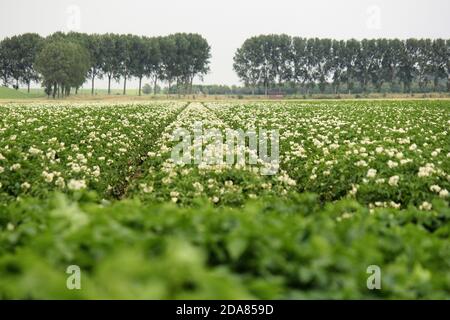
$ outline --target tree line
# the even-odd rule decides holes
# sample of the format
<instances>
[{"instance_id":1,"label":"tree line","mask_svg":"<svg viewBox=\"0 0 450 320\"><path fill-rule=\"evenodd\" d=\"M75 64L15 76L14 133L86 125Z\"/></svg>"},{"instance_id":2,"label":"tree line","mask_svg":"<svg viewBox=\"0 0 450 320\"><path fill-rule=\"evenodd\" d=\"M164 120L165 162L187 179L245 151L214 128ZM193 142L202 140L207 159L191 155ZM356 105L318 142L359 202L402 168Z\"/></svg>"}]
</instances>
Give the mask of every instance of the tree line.
<instances>
[{"instance_id":1,"label":"tree line","mask_svg":"<svg viewBox=\"0 0 450 320\"><path fill-rule=\"evenodd\" d=\"M189 33L178 33L166 36L154 37L148 37L132 35L104 34L89 34L73 32L67 33L57 32L45 38L33 33L28 33L3 39L0 43L0 78L4 86L12 86L17 89L21 83L27 85L29 92L31 83L40 81L49 96L64 96L69 95L72 89L78 90L88 79L91 83L91 93L95 92L95 80L106 78L108 82L108 94L111 94L111 80L123 80L123 94L126 94L127 80L133 77L139 79L139 95L141 95L142 78L150 78L156 91L158 81L165 81L170 88L174 83L179 91L192 92L193 79L197 76L202 77L209 71L210 45L201 35Z\"/></svg>"},{"instance_id":2,"label":"tree line","mask_svg":"<svg viewBox=\"0 0 450 320\"><path fill-rule=\"evenodd\" d=\"M288 83L299 89L303 94L307 94L317 87L322 94L327 87L331 86L334 93L339 93L344 89L351 94L357 84L362 92L366 92L369 86L380 92L386 85L393 89L397 84L401 84L404 92L411 92L413 83L417 85L422 92L437 90L442 82L446 82L447 91L450 91L450 40L436 39L387 39L341 40L293 37L283 34L281 35L261 35L247 39L235 53L233 68L244 85L251 88L253 93L262 87L265 94L272 89L286 87Z\"/></svg>"}]
</instances>

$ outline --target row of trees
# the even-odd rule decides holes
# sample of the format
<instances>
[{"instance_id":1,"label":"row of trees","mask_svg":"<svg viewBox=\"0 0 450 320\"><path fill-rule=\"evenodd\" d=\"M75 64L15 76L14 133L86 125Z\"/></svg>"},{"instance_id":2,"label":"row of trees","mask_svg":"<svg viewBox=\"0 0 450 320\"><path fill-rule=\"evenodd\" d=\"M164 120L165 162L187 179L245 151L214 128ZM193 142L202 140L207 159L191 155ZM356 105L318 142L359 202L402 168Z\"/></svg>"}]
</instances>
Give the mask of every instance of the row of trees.
<instances>
[{"instance_id":1,"label":"row of trees","mask_svg":"<svg viewBox=\"0 0 450 320\"><path fill-rule=\"evenodd\" d=\"M436 39L412 39L402 40L396 39L344 40L292 37L283 35L261 35L247 39L235 54L233 67L238 76L245 85L253 89L263 87L266 94L270 88L281 87L287 83L291 83L307 93L316 86L323 92L327 86L331 85L335 93L339 92L344 84L350 94L357 83L364 93L371 84L379 92L385 84L393 86L397 83L401 83L405 92L410 92L412 83L417 83L421 91L436 90L440 82L445 81L450 92L450 40Z\"/></svg>"},{"instance_id":2,"label":"row of trees","mask_svg":"<svg viewBox=\"0 0 450 320\"><path fill-rule=\"evenodd\" d=\"M32 81L42 81L47 93L54 95L69 95L72 88L78 89L86 80L90 80L92 95L95 89L95 79L108 78L108 93L111 93L111 80L124 80L123 94L126 94L127 80L133 77L139 79L139 96L143 78L152 79L153 87L157 88L158 81L166 81L169 88L175 83L177 88L183 88L186 93L191 91L194 77L201 77L209 71L210 47L206 40L198 34L179 33L162 37L141 37L133 35L100 34L88 34L72 32L68 33L57 32L45 38L35 34L30 33L7 38L0 42L0 75L4 86L12 85L17 89L20 83L27 84L28 90Z\"/></svg>"}]
</instances>

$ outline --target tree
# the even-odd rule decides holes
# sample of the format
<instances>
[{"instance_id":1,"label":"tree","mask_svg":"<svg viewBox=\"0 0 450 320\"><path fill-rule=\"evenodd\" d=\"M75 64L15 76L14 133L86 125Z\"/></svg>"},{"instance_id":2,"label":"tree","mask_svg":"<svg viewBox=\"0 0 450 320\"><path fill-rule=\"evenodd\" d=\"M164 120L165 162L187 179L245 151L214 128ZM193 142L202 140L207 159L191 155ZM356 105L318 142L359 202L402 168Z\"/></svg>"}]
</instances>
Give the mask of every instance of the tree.
<instances>
[{"instance_id":1,"label":"tree","mask_svg":"<svg viewBox=\"0 0 450 320\"><path fill-rule=\"evenodd\" d=\"M159 78L168 81L168 91L170 94L171 85L174 81L178 75L177 68L177 47L176 42L174 36L171 35L166 37L160 38L160 46L162 61L162 69L161 67L162 72Z\"/></svg>"},{"instance_id":2,"label":"tree","mask_svg":"<svg viewBox=\"0 0 450 320\"><path fill-rule=\"evenodd\" d=\"M20 63L21 73L20 80L27 85L27 90L29 94L30 90L30 86L31 82L39 80L39 75L34 66L38 54L41 50L43 45L43 38L37 34L33 33L27 33L20 36L20 49L21 47Z\"/></svg>"},{"instance_id":3,"label":"tree","mask_svg":"<svg viewBox=\"0 0 450 320\"><path fill-rule=\"evenodd\" d=\"M129 34L125 35L119 35L117 39L117 43L118 47L116 53L118 55L119 67L118 66L119 75L124 78L123 95L126 95L126 91L127 81L132 75L133 67L133 56L132 49L133 35Z\"/></svg>"},{"instance_id":4,"label":"tree","mask_svg":"<svg viewBox=\"0 0 450 320\"><path fill-rule=\"evenodd\" d=\"M306 90L308 95L310 91L315 86L315 82L317 79L317 71L318 61L317 63L318 58L315 54L316 39L307 39L306 44L306 79Z\"/></svg>"},{"instance_id":5,"label":"tree","mask_svg":"<svg viewBox=\"0 0 450 320\"><path fill-rule=\"evenodd\" d=\"M344 78L347 85L347 89L350 94L353 89L354 85L354 81L356 77L356 65L360 49L360 42L354 39L346 41L344 58L345 60L345 67Z\"/></svg>"},{"instance_id":6,"label":"tree","mask_svg":"<svg viewBox=\"0 0 450 320\"><path fill-rule=\"evenodd\" d=\"M149 95L152 91L152 88L150 84L145 84L142 89L142 92L147 95L148 93Z\"/></svg>"},{"instance_id":7,"label":"tree","mask_svg":"<svg viewBox=\"0 0 450 320\"><path fill-rule=\"evenodd\" d=\"M88 51L90 58L90 68L87 75L91 78L91 94L94 95L95 86L94 82L96 77L100 79L103 77L103 73L106 53L105 50L106 49L102 40L103 36L97 34L87 35L86 40L86 47Z\"/></svg>"},{"instance_id":8,"label":"tree","mask_svg":"<svg viewBox=\"0 0 450 320\"><path fill-rule=\"evenodd\" d=\"M14 37L4 39L2 42L3 51L4 67L4 85L7 86L13 80L13 87L17 90L19 87L19 82L22 76L23 72L21 66L21 55L23 54L21 51L21 39L17 36L12 36Z\"/></svg>"},{"instance_id":9,"label":"tree","mask_svg":"<svg viewBox=\"0 0 450 320\"><path fill-rule=\"evenodd\" d=\"M360 47L358 53L356 57L355 66L355 75L360 84L360 86L363 92L366 92L367 86L369 82L370 78L370 73L373 68L372 64L374 63L374 59L376 47L375 41L371 40L363 39L360 43Z\"/></svg>"},{"instance_id":10,"label":"tree","mask_svg":"<svg viewBox=\"0 0 450 320\"><path fill-rule=\"evenodd\" d=\"M450 40L437 39L433 41L431 51L432 58L431 67L434 80L434 87L437 91L438 84L440 79L444 79L447 78L447 90L450 91Z\"/></svg>"},{"instance_id":11,"label":"tree","mask_svg":"<svg viewBox=\"0 0 450 320\"><path fill-rule=\"evenodd\" d=\"M308 73L307 62L308 64L307 56L308 58L307 51L307 39L298 37L294 37L292 40L292 52L291 56L292 64L292 80L297 84L303 89L305 85L309 78Z\"/></svg>"},{"instance_id":12,"label":"tree","mask_svg":"<svg viewBox=\"0 0 450 320\"><path fill-rule=\"evenodd\" d=\"M446 71L447 79L447 91L450 92L450 39L448 40L446 40L446 55L445 53L446 59L446 63L443 65L445 66L444 70Z\"/></svg>"},{"instance_id":13,"label":"tree","mask_svg":"<svg viewBox=\"0 0 450 320\"><path fill-rule=\"evenodd\" d=\"M432 41L429 39L421 39L416 42L417 49L416 54L416 74L419 87L422 91L426 91L428 84L431 80L432 76L431 77L432 71Z\"/></svg>"},{"instance_id":14,"label":"tree","mask_svg":"<svg viewBox=\"0 0 450 320\"><path fill-rule=\"evenodd\" d=\"M292 37L274 34L257 36L247 39L235 54L233 67L240 79L244 82L245 86L252 87L252 93L257 83L262 85L266 94L269 87L275 82L285 90L290 91L283 83L287 81L306 89L307 94L317 83L320 92L324 92L327 85L331 83L335 93L339 92L342 83L346 83L348 92L353 92L355 80L359 82L361 90L365 92L371 89L370 83L376 91L381 92L383 85L388 82L391 86L391 90L397 90L394 86L398 80L402 85L405 92L411 92L413 84L417 84L420 91L425 92L429 82L433 79L435 90L444 78L447 82L447 88L450 92L450 40L410 39L403 40L395 39L364 39L360 41L353 39L342 41L326 39Z\"/></svg>"},{"instance_id":15,"label":"tree","mask_svg":"<svg viewBox=\"0 0 450 320\"><path fill-rule=\"evenodd\" d=\"M315 39L313 47L313 54L315 57L315 77L318 81L319 87L320 92L323 93L328 82L329 75L331 68L331 51L332 41L329 39Z\"/></svg>"},{"instance_id":16,"label":"tree","mask_svg":"<svg viewBox=\"0 0 450 320\"><path fill-rule=\"evenodd\" d=\"M32 81L36 81L39 79L38 75L33 66L38 52L40 51L42 43L42 39L39 35L30 33L20 35L11 37L3 40L0 45L0 65L3 82L6 86L12 79L15 82L14 87L18 90L20 81L27 84L28 92L30 91L30 85Z\"/></svg>"},{"instance_id":17,"label":"tree","mask_svg":"<svg viewBox=\"0 0 450 320\"><path fill-rule=\"evenodd\" d=\"M246 40L242 46L242 47L238 49L234 57L234 61L233 68L237 74L240 79L244 82L245 86L250 86L253 94L257 85L260 81L261 77L261 73L262 55L260 51L261 47L257 44L257 40L255 37Z\"/></svg>"},{"instance_id":18,"label":"tree","mask_svg":"<svg viewBox=\"0 0 450 320\"><path fill-rule=\"evenodd\" d=\"M411 84L415 76L416 70L417 50L416 39L407 39L404 43L399 55L399 66L398 75L399 79L403 84L404 92L411 92Z\"/></svg>"},{"instance_id":19,"label":"tree","mask_svg":"<svg viewBox=\"0 0 450 320\"><path fill-rule=\"evenodd\" d=\"M339 91L342 80L343 82L345 67L345 41L341 40L333 40L332 42L331 49L329 65L328 67L331 74L332 84L334 89L334 93L337 94Z\"/></svg>"},{"instance_id":20,"label":"tree","mask_svg":"<svg viewBox=\"0 0 450 320\"><path fill-rule=\"evenodd\" d=\"M385 80L384 75L384 61L386 57L387 51L387 39L378 39L376 40L371 40L369 46L368 50L371 50L370 59L371 59L370 64L368 70L370 79L375 88L377 92L381 92L382 87Z\"/></svg>"},{"instance_id":21,"label":"tree","mask_svg":"<svg viewBox=\"0 0 450 320\"><path fill-rule=\"evenodd\" d=\"M87 74L90 67L90 61L88 51L80 45L76 43L64 41L52 41L45 45L41 52L38 55L36 61L36 68L43 78L44 85L48 88L52 88L53 97L55 98L56 94L65 96L70 94L70 88L76 88L82 85L86 79Z\"/></svg>"},{"instance_id":22,"label":"tree","mask_svg":"<svg viewBox=\"0 0 450 320\"><path fill-rule=\"evenodd\" d=\"M390 83L391 91L393 91L393 88L398 76L400 65L400 56L403 50L403 42L397 39L387 40L387 47L385 56L383 60L383 75L384 81Z\"/></svg>"},{"instance_id":23,"label":"tree","mask_svg":"<svg viewBox=\"0 0 450 320\"><path fill-rule=\"evenodd\" d=\"M13 71L13 62L12 58L14 54L13 54L11 46L9 44L9 38L5 38L4 40L0 42L0 76L2 80L3 84L3 86L7 87L10 83L12 77Z\"/></svg>"},{"instance_id":24,"label":"tree","mask_svg":"<svg viewBox=\"0 0 450 320\"><path fill-rule=\"evenodd\" d=\"M119 36L112 34L105 34L100 37L101 46L103 49L103 62L101 70L103 74L107 76L108 80L108 94L112 93L111 92L111 80L113 79L117 81L120 79L121 69L121 56L119 53L120 49L119 42Z\"/></svg>"},{"instance_id":25,"label":"tree","mask_svg":"<svg viewBox=\"0 0 450 320\"><path fill-rule=\"evenodd\" d=\"M156 38L143 38L146 43L146 48L147 52L145 64L145 73L147 77L151 78L153 82L153 86L154 94L156 95L157 84L158 80L162 79L163 75L163 66L161 52L161 46L160 44L161 40L161 36Z\"/></svg>"},{"instance_id":26,"label":"tree","mask_svg":"<svg viewBox=\"0 0 450 320\"><path fill-rule=\"evenodd\" d=\"M137 36L129 36L128 40L129 48L130 48L129 52L130 58L129 56L130 62L129 66L130 71L130 75L137 77L139 80L139 86L138 93L140 97L141 95L142 78L148 73L147 69L149 57L148 42L141 38ZM125 95L125 88L124 93Z\"/></svg>"},{"instance_id":27,"label":"tree","mask_svg":"<svg viewBox=\"0 0 450 320\"><path fill-rule=\"evenodd\" d=\"M188 42L188 53L185 57L187 65L186 73L183 77L184 80L189 87L189 93L192 93L193 80L196 76L201 78L208 73L211 54L210 53L210 47L206 39L198 34L194 34L185 34L184 36Z\"/></svg>"},{"instance_id":28,"label":"tree","mask_svg":"<svg viewBox=\"0 0 450 320\"><path fill-rule=\"evenodd\" d=\"M167 76L175 80L177 84L178 93L180 93L181 87L185 93L192 91L192 87L193 79L197 76L201 77L209 71L210 47L206 40L197 34L177 33L168 37L167 45L173 45L174 52L167 57L163 56L167 61L168 70Z\"/></svg>"}]
</instances>

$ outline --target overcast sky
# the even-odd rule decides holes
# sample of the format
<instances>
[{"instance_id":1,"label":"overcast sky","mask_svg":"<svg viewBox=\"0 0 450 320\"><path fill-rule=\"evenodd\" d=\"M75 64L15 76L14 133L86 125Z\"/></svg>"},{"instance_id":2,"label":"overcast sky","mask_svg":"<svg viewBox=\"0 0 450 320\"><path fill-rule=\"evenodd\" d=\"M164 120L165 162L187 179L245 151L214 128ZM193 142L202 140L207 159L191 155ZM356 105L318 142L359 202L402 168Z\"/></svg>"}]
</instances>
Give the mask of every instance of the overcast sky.
<instances>
[{"instance_id":1,"label":"overcast sky","mask_svg":"<svg viewBox=\"0 0 450 320\"><path fill-rule=\"evenodd\" d=\"M250 36L271 33L283 33L306 37L328 37L337 39L387 37L409 38L408 37L450 38L450 0L270 0L228 0L222 1L204 0L40 0L0 0L0 38L28 32L36 32L44 36L57 31L77 31L89 33L130 33L149 36L164 35L177 32L194 32L203 35L208 41L212 49L211 69L204 82L210 84L239 84L238 80L232 69L232 61L235 50ZM105 86L105 82L99 82L99 86ZM133 82L129 86L136 86Z\"/></svg>"}]
</instances>

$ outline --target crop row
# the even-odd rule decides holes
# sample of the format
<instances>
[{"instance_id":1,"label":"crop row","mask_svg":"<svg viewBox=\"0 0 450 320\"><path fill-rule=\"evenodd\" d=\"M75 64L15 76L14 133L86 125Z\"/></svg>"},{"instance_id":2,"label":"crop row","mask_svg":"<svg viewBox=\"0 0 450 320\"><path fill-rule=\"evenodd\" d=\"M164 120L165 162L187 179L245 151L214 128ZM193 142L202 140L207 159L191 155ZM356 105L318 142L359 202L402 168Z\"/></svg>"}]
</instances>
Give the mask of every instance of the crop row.
<instances>
[{"instance_id":1,"label":"crop row","mask_svg":"<svg viewBox=\"0 0 450 320\"><path fill-rule=\"evenodd\" d=\"M0 200L4 201L24 195L43 197L51 190L72 191L83 189L95 190L107 198L121 192L121 186L140 161L142 156L151 148L165 126L174 118L185 104L179 103L158 103L156 104L136 104L110 105L106 104L78 105L7 105L0 107Z\"/></svg>"},{"instance_id":2,"label":"crop row","mask_svg":"<svg viewBox=\"0 0 450 320\"><path fill-rule=\"evenodd\" d=\"M431 199L438 197L447 199L450 188L450 109L446 102L430 101L414 102L372 102L298 103L258 103L236 104L211 103L207 106L234 128L274 128L280 130L280 166L296 183L296 191L318 193L323 201L332 201L345 197L352 197L372 207L378 206L405 207L410 204L429 210Z\"/></svg>"}]
</instances>

